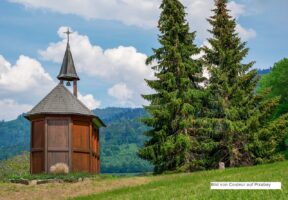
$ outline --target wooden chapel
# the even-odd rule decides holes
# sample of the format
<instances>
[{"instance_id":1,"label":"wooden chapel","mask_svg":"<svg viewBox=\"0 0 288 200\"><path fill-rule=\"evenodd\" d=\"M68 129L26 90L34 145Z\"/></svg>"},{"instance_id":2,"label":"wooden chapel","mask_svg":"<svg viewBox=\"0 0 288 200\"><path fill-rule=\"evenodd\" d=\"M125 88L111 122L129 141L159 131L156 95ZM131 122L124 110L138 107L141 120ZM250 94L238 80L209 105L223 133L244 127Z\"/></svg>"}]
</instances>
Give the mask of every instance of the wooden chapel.
<instances>
[{"instance_id":1,"label":"wooden chapel","mask_svg":"<svg viewBox=\"0 0 288 200\"><path fill-rule=\"evenodd\" d=\"M101 119L92 113L77 97L77 83L80 79L77 75L69 43L69 34L72 33L68 30L66 33L68 36L67 45L60 72L58 76L59 84L25 116L31 123L31 143L30 166L30 172L33 174L46 172L49 173L50 167L58 163L65 163L69 168L69 172L81 172L100 173L100 156L99 129L106 126ZM70 82L73 82L73 95L65 86L70 86Z\"/></svg>"}]
</instances>

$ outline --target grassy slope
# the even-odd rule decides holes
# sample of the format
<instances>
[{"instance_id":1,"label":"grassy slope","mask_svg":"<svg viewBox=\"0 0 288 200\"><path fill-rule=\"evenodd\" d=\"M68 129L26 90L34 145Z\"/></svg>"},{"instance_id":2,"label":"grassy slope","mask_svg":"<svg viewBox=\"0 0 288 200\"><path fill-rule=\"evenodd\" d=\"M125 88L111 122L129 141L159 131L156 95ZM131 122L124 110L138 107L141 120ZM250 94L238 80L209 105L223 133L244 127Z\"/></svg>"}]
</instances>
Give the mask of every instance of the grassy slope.
<instances>
[{"instance_id":1,"label":"grassy slope","mask_svg":"<svg viewBox=\"0 0 288 200\"><path fill-rule=\"evenodd\" d=\"M187 174L166 175L157 177L151 177L152 181L144 185L138 186L131 186L96 194L91 196L81 197L75 198L79 200L100 199L157 199L222 199L269 199L288 199L288 161L284 162L252 167L229 169L222 171L210 171ZM282 190L256 191L212 191L209 189L211 181L240 181L251 182L249 181L265 182L269 181L282 182Z\"/></svg>"}]
</instances>

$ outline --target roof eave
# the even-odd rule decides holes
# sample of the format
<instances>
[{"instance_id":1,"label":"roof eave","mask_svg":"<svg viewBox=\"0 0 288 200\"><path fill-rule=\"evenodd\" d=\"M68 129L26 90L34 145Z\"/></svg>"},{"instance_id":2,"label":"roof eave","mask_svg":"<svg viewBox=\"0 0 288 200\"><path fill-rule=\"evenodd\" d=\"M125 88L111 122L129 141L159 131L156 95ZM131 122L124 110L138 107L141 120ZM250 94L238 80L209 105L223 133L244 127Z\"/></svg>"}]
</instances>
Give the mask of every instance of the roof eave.
<instances>
[{"instance_id":1,"label":"roof eave","mask_svg":"<svg viewBox=\"0 0 288 200\"><path fill-rule=\"evenodd\" d=\"M69 76L71 75L58 75L57 78L58 80L62 80L71 81L75 80L79 81L81 79L76 75L77 76L73 75Z\"/></svg>"},{"instance_id":2,"label":"roof eave","mask_svg":"<svg viewBox=\"0 0 288 200\"><path fill-rule=\"evenodd\" d=\"M99 117L95 116L94 117L92 120L93 125L97 127L97 128L106 127L108 127L106 125Z\"/></svg>"},{"instance_id":3,"label":"roof eave","mask_svg":"<svg viewBox=\"0 0 288 200\"><path fill-rule=\"evenodd\" d=\"M36 119L34 117L40 116L51 115L65 115L80 116L91 117L92 119L92 121L93 125L97 127L97 128L106 127L107 127L105 123L97 116L93 115L85 115L77 113L35 113L31 114L28 114L24 115L25 118L29 120L34 119L32 118Z\"/></svg>"}]
</instances>

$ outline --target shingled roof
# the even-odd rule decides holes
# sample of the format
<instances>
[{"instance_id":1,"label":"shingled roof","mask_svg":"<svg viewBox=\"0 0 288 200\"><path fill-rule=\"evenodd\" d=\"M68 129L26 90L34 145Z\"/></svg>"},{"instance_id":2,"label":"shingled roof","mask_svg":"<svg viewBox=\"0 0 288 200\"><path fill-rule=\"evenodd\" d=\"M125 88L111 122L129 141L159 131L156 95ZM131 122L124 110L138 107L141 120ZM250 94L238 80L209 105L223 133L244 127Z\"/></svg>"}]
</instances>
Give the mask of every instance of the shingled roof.
<instances>
[{"instance_id":1,"label":"shingled roof","mask_svg":"<svg viewBox=\"0 0 288 200\"><path fill-rule=\"evenodd\" d=\"M35 115L47 114L68 115L81 115L90 116L96 118L96 120L101 126L105 126L105 125L98 117L93 114L89 108L88 108L69 91L64 85L60 83L41 101L29 112L27 113L26 117L29 118Z\"/></svg>"}]
</instances>

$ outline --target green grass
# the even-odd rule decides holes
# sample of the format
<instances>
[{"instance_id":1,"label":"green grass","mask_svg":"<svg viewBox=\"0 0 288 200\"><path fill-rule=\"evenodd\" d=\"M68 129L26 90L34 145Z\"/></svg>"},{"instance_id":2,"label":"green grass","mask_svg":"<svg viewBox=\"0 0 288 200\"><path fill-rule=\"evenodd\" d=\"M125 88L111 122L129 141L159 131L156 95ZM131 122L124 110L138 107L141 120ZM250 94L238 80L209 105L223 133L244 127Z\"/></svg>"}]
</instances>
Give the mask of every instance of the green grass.
<instances>
[{"instance_id":1,"label":"green grass","mask_svg":"<svg viewBox=\"0 0 288 200\"><path fill-rule=\"evenodd\" d=\"M77 180L80 178L91 178L96 177L96 175L92 175L88 173L78 173L60 174L53 174L44 173L40 174L37 174L33 175L29 174L19 175L13 175L9 176L9 179L18 180L24 179L27 180L42 180L53 179L70 180Z\"/></svg>"},{"instance_id":2,"label":"green grass","mask_svg":"<svg viewBox=\"0 0 288 200\"><path fill-rule=\"evenodd\" d=\"M42 180L55 179L66 180L70 181L77 180L80 178L88 178L94 180L109 180L107 179L115 180L123 178L124 179L125 178L138 176L140 175L135 173L123 174L101 174L101 176L97 174L92 174L85 172L72 172L74 173L62 174L53 174L49 173L33 174L28 174L30 173L19 175L13 175L8 176L8 180Z\"/></svg>"},{"instance_id":3,"label":"green grass","mask_svg":"<svg viewBox=\"0 0 288 200\"><path fill-rule=\"evenodd\" d=\"M0 181L9 181L10 177L13 176L24 176L29 174L29 166L30 162L29 158L29 154L30 153L26 152L21 155L16 156L7 160L0 161Z\"/></svg>"},{"instance_id":4,"label":"green grass","mask_svg":"<svg viewBox=\"0 0 288 200\"><path fill-rule=\"evenodd\" d=\"M124 199L154 199L198 199L217 199L221 200L225 199L242 200L251 199L288 200L288 162L275 163L274 164L240 168L228 169L224 171L217 170L200 172L187 174L182 174L164 175L157 177L151 177L152 181L145 185L125 187L123 188L88 196L74 198L78 200L105 199L115 199L119 200ZM250 190L220 191L210 190L210 182L216 182L218 181L229 181L233 182L237 181L252 182L250 181L261 182L282 182L282 190Z\"/></svg>"}]
</instances>

